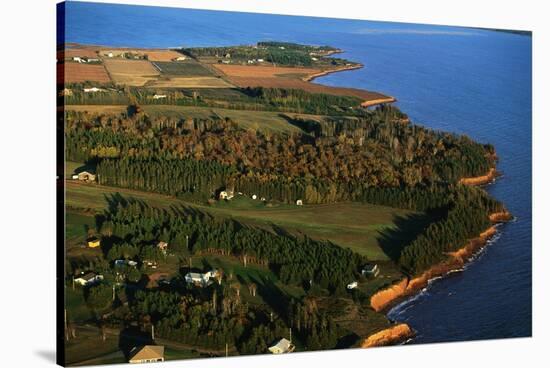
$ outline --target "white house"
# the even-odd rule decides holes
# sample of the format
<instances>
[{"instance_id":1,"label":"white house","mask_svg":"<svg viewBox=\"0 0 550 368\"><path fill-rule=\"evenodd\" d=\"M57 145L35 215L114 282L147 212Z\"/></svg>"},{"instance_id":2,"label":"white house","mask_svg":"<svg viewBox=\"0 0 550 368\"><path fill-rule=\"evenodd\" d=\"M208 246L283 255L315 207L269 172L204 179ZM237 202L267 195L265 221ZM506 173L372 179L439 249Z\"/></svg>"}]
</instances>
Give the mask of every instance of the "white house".
<instances>
[{"instance_id":1,"label":"white house","mask_svg":"<svg viewBox=\"0 0 550 368\"><path fill-rule=\"evenodd\" d=\"M219 272L216 270L212 270L205 273L200 273L190 272L185 275L185 281L189 284L193 284L197 286L204 287L211 285L214 281L212 280L219 276Z\"/></svg>"},{"instance_id":2,"label":"white house","mask_svg":"<svg viewBox=\"0 0 550 368\"><path fill-rule=\"evenodd\" d=\"M103 276L98 274L96 274L93 272L89 272L79 277L74 279L74 282L82 286L85 286L94 284L102 280L103 280Z\"/></svg>"},{"instance_id":3,"label":"white house","mask_svg":"<svg viewBox=\"0 0 550 368\"><path fill-rule=\"evenodd\" d=\"M297 207L298 206L302 206L303 205L303 201L300 199L299 198L296 202Z\"/></svg>"},{"instance_id":4,"label":"white house","mask_svg":"<svg viewBox=\"0 0 550 368\"><path fill-rule=\"evenodd\" d=\"M137 262L136 261L121 259L117 259L119 260L115 260L114 265L117 267L121 267L125 265L132 266L130 267L135 267L137 266Z\"/></svg>"},{"instance_id":5,"label":"white house","mask_svg":"<svg viewBox=\"0 0 550 368\"><path fill-rule=\"evenodd\" d=\"M282 338L275 344L268 348L269 351L273 354L278 354L289 353L293 351L294 351L295 347L290 341L285 338Z\"/></svg>"},{"instance_id":6,"label":"white house","mask_svg":"<svg viewBox=\"0 0 550 368\"><path fill-rule=\"evenodd\" d=\"M79 179L79 175L77 174L73 174L71 178L74 180L78 180Z\"/></svg>"},{"instance_id":7,"label":"white house","mask_svg":"<svg viewBox=\"0 0 550 368\"><path fill-rule=\"evenodd\" d=\"M74 61L80 63L85 62L85 60L84 60L80 57L76 56L71 59Z\"/></svg>"},{"instance_id":8,"label":"white house","mask_svg":"<svg viewBox=\"0 0 550 368\"><path fill-rule=\"evenodd\" d=\"M257 62L261 62L259 63L264 62L264 59L260 59L262 58L258 59L257 58Z\"/></svg>"},{"instance_id":9,"label":"white house","mask_svg":"<svg viewBox=\"0 0 550 368\"><path fill-rule=\"evenodd\" d=\"M107 55L110 59L111 58L113 57L113 53L112 52L108 52Z\"/></svg>"},{"instance_id":10,"label":"white house","mask_svg":"<svg viewBox=\"0 0 550 368\"><path fill-rule=\"evenodd\" d=\"M349 290L357 288L358 284L357 281L353 281L355 282L352 282L347 285L347 289Z\"/></svg>"},{"instance_id":11,"label":"white house","mask_svg":"<svg viewBox=\"0 0 550 368\"><path fill-rule=\"evenodd\" d=\"M377 264L366 264L361 271L362 275L366 276L370 276L377 277L380 271L380 270Z\"/></svg>"},{"instance_id":12,"label":"white house","mask_svg":"<svg viewBox=\"0 0 550 368\"><path fill-rule=\"evenodd\" d=\"M187 57L183 55L181 56L180 56L174 59L174 61L184 61L188 58Z\"/></svg>"},{"instance_id":13,"label":"white house","mask_svg":"<svg viewBox=\"0 0 550 368\"><path fill-rule=\"evenodd\" d=\"M257 199L257 195L255 193L253 196L252 194L252 199L255 200Z\"/></svg>"},{"instance_id":14,"label":"white house","mask_svg":"<svg viewBox=\"0 0 550 368\"><path fill-rule=\"evenodd\" d=\"M318 58L314 57L311 57L311 60L314 61L318 61Z\"/></svg>"},{"instance_id":15,"label":"white house","mask_svg":"<svg viewBox=\"0 0 550 368\"><path fill-rule=\"evenodd\" d=\"M102 92L106 90L100 88L94 87L90 87L92 88L85 88L83 89L85 93L98 92Z\"/></svg>"},{"instance_id":16,"label":"white house","mask_svg":"<svg viewBox=\"0 0 550 368\"><path fill-rule=\"evenodd\" d=\"M157 100L160 99L165 99L167 96L163 94L155 94L153 97L153 99Z\"/></svg>"}]
</instances>

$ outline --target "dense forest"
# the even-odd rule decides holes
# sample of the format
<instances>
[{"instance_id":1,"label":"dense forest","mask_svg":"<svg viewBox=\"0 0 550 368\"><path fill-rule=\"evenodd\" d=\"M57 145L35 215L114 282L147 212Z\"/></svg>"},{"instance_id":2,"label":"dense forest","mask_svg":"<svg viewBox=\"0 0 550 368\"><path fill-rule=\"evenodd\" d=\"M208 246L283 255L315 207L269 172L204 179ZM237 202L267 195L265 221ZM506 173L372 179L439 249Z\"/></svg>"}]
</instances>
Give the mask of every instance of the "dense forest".
<instances>
[{"instance_id":1,"label":"dense forest","mask_svg":"<svg viewBox=\"0 0 550 368\"><path fill-rule=\"evenodd\" d=\"M347 200L379 202L391 192L401 198L397 191L413 192L423 190L437 192L434 188L455 183L463 177L485 174L494 163L494 150L492 146L478 144L466 137L433 131L407 122L399 111L392 107L382 107L366 113L365 117L320 118L315 120L289 117L289 124L300 128L302 133L278 133L241 127L239 123L223 117L209 119L160 117L152 117L142 112L127 114L95 114L67 111L66 116L66 146L68 160L96 163L100 184L131 188L178 196L193 193L203 199L210 196L221 187L232 186L248 195L257 194L272 200L292 202L302 198L307 203L328 203ZM403 205L398 207L419 207Z\"/></svg>"}]
</instances>

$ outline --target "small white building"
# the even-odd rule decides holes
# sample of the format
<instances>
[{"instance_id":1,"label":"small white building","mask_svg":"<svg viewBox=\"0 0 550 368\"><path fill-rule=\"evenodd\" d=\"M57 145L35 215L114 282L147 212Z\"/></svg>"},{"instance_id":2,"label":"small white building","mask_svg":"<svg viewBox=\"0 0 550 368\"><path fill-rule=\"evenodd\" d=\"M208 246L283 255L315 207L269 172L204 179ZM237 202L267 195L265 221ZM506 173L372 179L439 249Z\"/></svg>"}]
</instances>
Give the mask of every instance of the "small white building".
<instances>
[{"instance_id":1,"label":"small white building","mask_svg":"<svg viewBox=\"0 0 550 368\"><path fill-rule=\"evenodd\" d=\"M273 354L277 354L290 353L290 352L294 351L295 347L290 341L285 338L282 338L275 344L269 347L268 350Z\"/></svg>"},{"instance_id":2,"label":"small white building","mask_svg":"<svg viewBox=\"0 0 550 368\"><path fill-rule=\"evenodd\" d=\"M303 205L303 201L300 199L299 198L296 202L297 207L298 206L302 206Z\"/></svg>"},{"instance_id":3,"label":"small white building","mask_svg":"<svg viewBox=\"0 0 550 368\"><path fill-rule=\"evenodd\" d=\"M70 177L74 180L78 180L79 179L79 175L78 174L74 174Z\"/></svg>"},{"instance_id":4,"label":"small white building","mask_svg":"<svg viewBox=\"0 0 550 368\"><path fill-rule=\"evenodd\" d=\"M363 276L370 276L377 277L379 274L380 270L377 264L366 264L363 268L361 272Z\"/></svg>"},{"instance_id":5,"label":"small white building","mask_svg":"<svg viewBox=\"0 0 550 368\"><path fill-rule=\"evenodd\" d=\"M258 61L256 62L261 62L259 63L264 62L264 59L260 58L256 60Z\"/></svg>"},{"instance_id":6,"label":"small white building","mask_svg":"<svg viewBox=\"0 0 550 368\"><path fill-rule=\"evenodd\" d=\"M347 285L347 289L350 290L357 288L358 284L358 283L359 282L355 281L353 282L352 282Z\"/></svg>"},{"instance_id":7,"label":"small white building","mask_svg":"<svg viewBox=\"0 0 550 368\"><path fill-rule=\"evenodd\" d=\"M86 93L103 92L106 90L100 88L94 87L90 87L92 88L85 88L82 90Z\"/></svg>"},{"instance_id":8,"label":"small white building","mask_svg":"<svg viewBox=\"0 0 550 368\"><path fill-rule=\"evenodd\" d=\"M98 62L101 61L97 58L87 58L87 62Z\"/></svg>"},{"instance_id":9,"label":"small white building","mask_svg":"<svg viewBox=\"0 0 550 368\"><path fill-rule=\"evenodd\" d=\"M84 61L81 57L77 56L75 56L71 59L74 61L80 63L85 62L85 59Z\"/></svg>"},{"instance_id":10,"label":"small white building","mask_svg":"<svg viewBox=\"0 0 550 368\"><path fill-rule=\"evenodd\" d=\"M137 266L137 262L136 261L121 259L117 259L119 260L115 260L114 263L115 267L121 267L125 265L132 266L130 267L135 267Z\"/></svg>"},{"instance_id":11,"label":"small white building","mask_svg":"<svg viewBox=\"0 0 550 368\"><path fill-rule=\"evenodd\" d=\"M84 274L79 277L74 279L74 282L82 286L86 286L94 284L102 280L103 280L103 276L99 274L95 274L94 272L89 272L85 274Z\"/></svg>"},{"instance_id":12,"label":"small white building","mask_svg":"<svg viewBox=\"0 0 550 368\"><path fill-rule=\"evenodd\" d=\"M185 279L186 283L190 284L194 284L195 286L206 287L212 284L217 277L219 277L219 272L216 270L212 270L205 273L200 273L190 272L185 275Z\"/></svg>"},{"instance_id":13,"label":"small white building","mask_svg":"<svg viewBox=\"0 0 550 368\"><path fill-rule=\"evenodd\" d=\"M224 190L219 193L219 199L222 200L231 200L234 196L234 191L232 190Z\"/></svg>"},{"instance_id":14,"label":"small white building","mask_svg":"<svg viewBox=\"0 0 550 368\"><path fill-rule=\"evenodd\" d=\"M112 52L108 52L107 55L110 59L111 58L114 56Z\"/></svg>"},{"instance_id":15,"label":"small white building","mask_svg":"<svg viewBox=\"0 0 550 368\"><path fill-rule=\"evenodd\" d=\"M153 99L157 100L159 99L163 99L167 98L167 96L163 94L155 94L153 97Z\"/></svg>"},{"instance_id":16,"label":"small white building","mask_svg":"<svg viewBox=\"0 0 550 368\"><path fill-rule=\"evenodd\" d=\"M174 61L183 61L187 60L187 57L183 55L181 56L180 56L174 59Z\"/></svg>"},{"instance_id":17,"label":"small white building","mask_svg":"<svg viewBox=\"0 0 550 368\"><path fill-rule=\"evenodd\" d=\"M253 200L256 200L257 199L257 195L255 194L253 194L252 197Z\"/></svg>"},{"instance_id":18,"label":"small white building","mask_svg":"<svg viewBox=\"0 0 550 368\"><path fill-rule=\"evenodd\" d=\"M314 57L311 57L311 60L314 61L318 61L318 58Z\"/></svg>"}]
</instances>

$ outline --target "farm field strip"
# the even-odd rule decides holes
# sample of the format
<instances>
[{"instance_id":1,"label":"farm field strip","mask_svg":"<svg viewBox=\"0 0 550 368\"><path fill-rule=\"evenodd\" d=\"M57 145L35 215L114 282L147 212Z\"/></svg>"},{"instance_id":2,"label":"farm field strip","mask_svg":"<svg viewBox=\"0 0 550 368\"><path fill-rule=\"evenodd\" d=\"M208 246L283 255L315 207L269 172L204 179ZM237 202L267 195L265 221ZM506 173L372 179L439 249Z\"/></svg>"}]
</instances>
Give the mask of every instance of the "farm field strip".
<instances>
[{"instance_id":1,"label":"farm field strip","mask_svg":"<svg viewBox=\"0 0 550 368\"><path fill-rule=\"evenodd\" d=\"M105 83L110 82L111 80L104 66L100 64L84 64L73 62L67 62L57 65L58 71L58 77L62 80L59 82L70 83L78 83L87 81Z\"/></svg>"},{"instance_id":2,"label":"farm field strip","mask_svg":"<svg viewBox=\"0 0 550 368\"><path fill-rule=\"evenodd\" d=\"M222 118L228 117L246 129L251 128L275 132L301 132L300 128L290 124L284 116L288 116L292 117L296 116L305 117L316 120L320 118L318 115L295 114L265 111L235 110L218 108L187 106L163 105L142 105L144 111L154 117L159 116L182 118L192 117L201 118L211 118L215 116ZM67 105L65 110L80 111L87 111L93 113L121 113L126 111L126 106L122 105Z\"/></svg>"},{"instance_id":3,"label":"farm field strip","mask_svg":"<svg viewBox=\"0 0 550 368\"><path fill-rule=\"evenodd\" d=\"M119 84L125 84L133 86L143 86L147 81L154 80L160 73L149 61L143 60L108 59L104 59L104 63L105 67L114 81Z\"/></svg>"}]
</instances>

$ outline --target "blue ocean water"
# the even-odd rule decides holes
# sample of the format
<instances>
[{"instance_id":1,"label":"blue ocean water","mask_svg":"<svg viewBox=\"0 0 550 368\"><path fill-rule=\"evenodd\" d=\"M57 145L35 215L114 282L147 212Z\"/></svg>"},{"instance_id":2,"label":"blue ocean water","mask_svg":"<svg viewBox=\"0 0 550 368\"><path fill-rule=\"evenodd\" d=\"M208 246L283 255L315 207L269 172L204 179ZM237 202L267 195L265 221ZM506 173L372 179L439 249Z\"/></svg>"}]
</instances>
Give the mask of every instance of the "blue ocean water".
<instances>
[{"instance_id":1,"label":"blue ocean water","mask_svg":"<svg viewBox=\"0 0 550 368\"><path fill-rule=\"evenodd\" d=\"M412 343L421 343L531 336L532 330L532 228L532 165L532 43L530 37L507 33L456 27L286 16L149 7L70 2L66 6L66 41L111 46L154 47L199 46L250 44L264 40L276 40L321 45L327 44L346 50L342 56L365 64L363 69L333 74L317 79L316 83L363 88L388 94L398 98L397 105L417 123L434 128L468 135L479 141L494 144L500 159L498 169L504 173L503 177L487 188L490 193L503 202L516 217L516 221L501 226L499 236L462 272L434 282L420 295L394 308L389 314L390 318L409 323L418 333Z\"/></svg>"}]
</instances>

